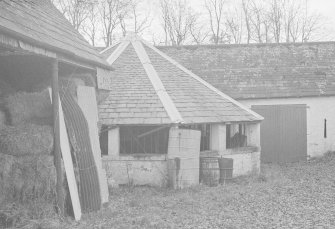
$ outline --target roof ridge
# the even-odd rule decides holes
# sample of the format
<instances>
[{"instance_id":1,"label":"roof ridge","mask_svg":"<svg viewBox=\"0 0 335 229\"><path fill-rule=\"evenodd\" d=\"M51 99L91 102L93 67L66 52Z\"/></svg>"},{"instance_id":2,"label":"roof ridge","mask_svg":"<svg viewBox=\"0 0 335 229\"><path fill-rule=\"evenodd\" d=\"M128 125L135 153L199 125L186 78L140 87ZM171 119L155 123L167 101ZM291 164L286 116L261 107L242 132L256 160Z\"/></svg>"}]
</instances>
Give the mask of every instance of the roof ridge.
<instances>
[{"instance_id":1,"label":"roof ridge","mask_svg":"<svg viewBox=\"0 0 335 229\"><path fill-rule=\"evenodd\" d=\"M122 42L119 41L117 42L116 43L104 48L103 50L98 53L101 54L102 54L107 51L119 44Z\"/></svg>"},{"instance_id":2,"label":"roof ridge","mask_svg":"<svg viewBox=\"0 0 335 229\"><path fill-rule=\"evenodd\" d=\"M131 39L129 42L132 44L135 51L151 83L164 108L172 122L175 123L183 123L184 121L181 115L170 96L166 91L166 90L157 72L153 66L147 53L146 52L140 39Z\"/></svg>"},{"instance_id":3,"label":"roof ridge","mask_svg":"<svg viewBox=\"0 0 335 229\"><path fill-rule=\"evenodd\" d=\"M130 43L130 41L123 41L125 42L121 42L120 44L112 54L106 59L107 63L109 63L111 65L116 61L123 52L128 46Z\"/></svg>"},{"instance_id":4,"label":"roof ridge","mask_svg":"<svg viewBox=\"0 0 335 229\"><path fill-rule=\"evenodd\" d=\"M199 82L222 97L226 99L242 109L255 116L257 119L261 120L265 119L264 118L255 112L230 97L217 89L213 86L186 68L184 67L176 61L149 43L142 39L140 39L140 41L167 60L174 65L183 71L188 74L193 78Z\"/></svg>"},{"instance_id":5,"label":"roof ridge","mask_svg":"<svg viewBox=\"0 0 335 229\"><path fill-rule=\"evenodd\" d=\"M244 47L265 46L275 46L273 47L280 46L292 46L290 45L297 46L308 46L312 45L335 44L335 40L330 40L328 41L321 41L301 42L291 42L271 43L254 43L228 44L200 44L180 45L160 45L154 46L159 49L162 48L162 49L169 48L174 48L178 49L185 48L199 48L203 47L214 48L223 48L240 47Z\"/></svg>"}]
</instances>

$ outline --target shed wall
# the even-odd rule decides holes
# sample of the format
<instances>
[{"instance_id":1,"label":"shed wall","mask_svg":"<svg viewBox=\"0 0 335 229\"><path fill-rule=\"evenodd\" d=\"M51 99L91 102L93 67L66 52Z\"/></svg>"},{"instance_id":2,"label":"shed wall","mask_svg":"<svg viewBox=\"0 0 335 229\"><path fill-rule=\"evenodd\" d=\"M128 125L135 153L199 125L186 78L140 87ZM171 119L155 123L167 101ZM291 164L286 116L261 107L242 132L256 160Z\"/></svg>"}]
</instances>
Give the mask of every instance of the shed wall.
<instances>
[{"instance_id":1,"label":"shed wall","mask_svg":"<svg viewBox=\"0 0 335 229\"><path fill-rule=\"evenodd\" d=\"M326 152L335 150L335 96L331 96L327 97L316 97L294 98L263 99L239 100L239 102L251 108L252 105L266 105L289 104L306 104L308 108L307 109L307 152L308 156L313 157L321 156ZM324 138L324 120L327 119L327 138Z\"/></svg>"}]
</instances>

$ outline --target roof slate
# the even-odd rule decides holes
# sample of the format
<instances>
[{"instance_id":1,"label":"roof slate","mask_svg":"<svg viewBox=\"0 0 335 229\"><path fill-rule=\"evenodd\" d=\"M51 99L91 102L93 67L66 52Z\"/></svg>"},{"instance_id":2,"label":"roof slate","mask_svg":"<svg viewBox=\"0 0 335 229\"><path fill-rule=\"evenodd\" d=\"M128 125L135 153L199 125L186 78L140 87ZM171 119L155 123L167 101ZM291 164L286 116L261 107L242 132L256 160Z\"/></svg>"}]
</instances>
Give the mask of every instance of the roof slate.
<instances>
[{"instance_id":1,"label":"roof slate","mask_svg":"<svg viewBox=\"0 0 335 229\"><path fill-rule=\"evenodd\" d=\"M152 86L141 63L136 54L134 48L129 44L117 60L113 63L112 67L116 69L113 72L111 89L107 98L102 101L99 105L99 117L101 122L106 125L121 124L157 124L164 123L166 124L170 122L169 118L162 104Z\"/></svg>"},{"instance_id":2,"label":"roof slate","mask_svg":"<svg viewBox=\"0 0 335 229\"><path fill-rule=\"evenodd\" d=\"M188 46L172 47L164 46L156 47L223 92L235 99L270 98L285 97L322 96L335 95L335 42L322 42L318 43L273 44L228 45L210 45Z\"/></svg>"},{"instance_id":3,"label":"roof slate","mask_svg":"<svg viewBox=\"0 0 335 229\"><path fill-rule=\"evenodd\" d=\"M0 33L8 33L13 36L18 36L24 41L28 43L33 43L44 48L51 49L51 51L59 52L72 58L77 58L89 63L93 63L103 67L108 67L107 63L103 60L96 50L88 44L88 43L71 25L49 0L2 0L0 3Z\"/></svg>"},{"instance_id":4,"label":"roof slate","mask_svg":"<svg viewBox=\"0 0 335 229\"><path fill-rule=\"evenodd\" d=\"M155 48L140 40L146 54L149 58L149 63L141 63L134 47L133 42L139 42L139 37L136 41L132 40L130 43L112 65L115 70L111 79L111 89L108 97L99 104L99 114L101 122L106 125L137 124L171 124L173 122L161 100L154 88L153 83L144 68L142 64L150 64L154 69L165 90L180 114L182 118L182 122L186 124L197 123L217 123L247 121L259 121L263 118L257 116L233 102L223 97L194 78L189 74L160 54ZM107 54L106 58L110 57Z\"/></svg>"}]
</instances>

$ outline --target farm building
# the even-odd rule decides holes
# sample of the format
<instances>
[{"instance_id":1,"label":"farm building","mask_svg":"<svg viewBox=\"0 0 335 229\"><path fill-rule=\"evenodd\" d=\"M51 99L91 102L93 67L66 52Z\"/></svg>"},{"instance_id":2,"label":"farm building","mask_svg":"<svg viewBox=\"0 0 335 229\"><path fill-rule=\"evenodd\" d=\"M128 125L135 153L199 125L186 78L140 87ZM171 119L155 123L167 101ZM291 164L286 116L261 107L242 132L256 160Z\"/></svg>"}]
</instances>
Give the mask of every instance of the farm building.
<instances>
[{"instance_id":1,"label":"farm building","mask_svg":"<svg viewBox=\"0 0 335 229\"><path fill-rule=\"evenodd\" d=\"M102 127L100 139L103 156L103 163L110 181L119 184L135 184L142 185L146 184L162 186L166 185L169 170L168 160L175 158L180 158L180 169L185 171L178 178L184 182L181 187L199 183L199 156L214 151L215 155L234 159L234 175L241 175L259 171L259 160L260 154L259 141L259 130L262 117L229 97L212 86L154 47L135 35L130 34L120 42L100 52L114 69L113 76L100 80L99 88L102 99L99 105L99 116Z\"/></svg>"},{"instance_id":2,"label":"farm building","mask_svg":"<svg viewBox=\"0 0 335 229\"><path fill-rule=\"evenodd\" d=\"M268 44L232 45L223 45L213 46L209 45L173 47L157 47L161 51L175 59L181 64L220 90L261 115L265 118L261 126L261 136L262 162L287 162L320 156L327 152L335 150L335 42L319 42L317 43Z\"/></svg>"},{"instance_id":3,"label":"farm building","mask_svg":"<svg viewBox=\"0 0 335 229\"><path fill-rule=\"evenodd\" d=\"M44 197L54 193L56 189L54 168L57 170L57 191L58 201L62 199L60 194L64 183L62 178L64 174L61 164L65 163L65 170L72 201L80 191L81 199L81 211L86 212L100 209L101 203L106 200L99 193L102 189L100 176L101 162L100 150L93 155L93 150L85 152L79 150L76 141L89 138L87 124L82 127L85 133L78 134L74 125L78 121L73 119L70 108L77 112L76 117L86 124L86 113L79 106L80 99L76 92L77 86L90 86L91 92L95 93L96 75L104 72L108 72L112 69L72 26L49 0L33 0L29 1L21 0L2 0L0 4L0 110L1 117L0 144L0 168L1 194L8 193L6 197L0 196L0 201L4 200L8 201L11 196L20 195L27 191L26 187L32 187L28 192L45 192L46 188L41 186L46 182L54 185ZM57 91L65 91L60 98L63 103L66 98L67 89L77 98L67 100L69 107L63 106L64 116L62 116L60 101L58 95ZM77 154L79 160L75 160L72 168L71 153L64 122L65 116L67 125L71 137L72 155ZM76 174L81 183L76 194L73 190L76 183L73 167L80 168ZM46 89L52 87L52 97L55 102L51 105L50 93ZM48 150L35 150L40 148L47 143ZM37 133L43 128L51 131ZM35 166L41 169L34 171L30 170ZM58 208L62 209L62 202L58 202ZM64 150L64 144L68 146L68 151ZM10 174L21 174L13 178ZM37 193L27 193L32 197ZM47 179L40 183L39 178ZM8 135L13 132L17 134L13 136ZM15 189L9 187L12 182ZM25 153L26 157L18 157ZM90 198L83 199L90 194ZM49 170L44 170L46 165ZM20 200L25 197L19 196ZM55 156L55 167L53 162ZM88 171L83 175L84 170ZM97 119L95 125L97 129Z\"/></svg>"}]
</instances>

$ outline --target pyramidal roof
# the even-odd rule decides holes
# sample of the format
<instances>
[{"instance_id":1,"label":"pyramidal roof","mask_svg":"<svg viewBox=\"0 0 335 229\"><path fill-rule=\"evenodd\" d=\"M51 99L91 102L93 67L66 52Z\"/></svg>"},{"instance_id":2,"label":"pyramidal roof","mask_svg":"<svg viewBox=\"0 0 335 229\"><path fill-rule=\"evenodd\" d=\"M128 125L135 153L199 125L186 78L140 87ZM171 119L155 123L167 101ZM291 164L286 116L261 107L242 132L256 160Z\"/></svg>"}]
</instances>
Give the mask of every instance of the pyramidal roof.
<instances>
[{"instance_id":1,"label":"pyramidal roof","mask_svg":"<svg viewBox=\"0 0 335 229\"><path fill-rule=\"evenodd\" d=\"M205 123L220 123L254 121L259 121L263 119L262 117L218 90L208 83L151 45L134 34L130 34L120 42L103 50L101 53L115 70L111 76L108 94L104 100L99 104L99 115L102 123L108 125L137 124L169 124L182 123L186 124Z\"/></svg>"}]
</instances>

